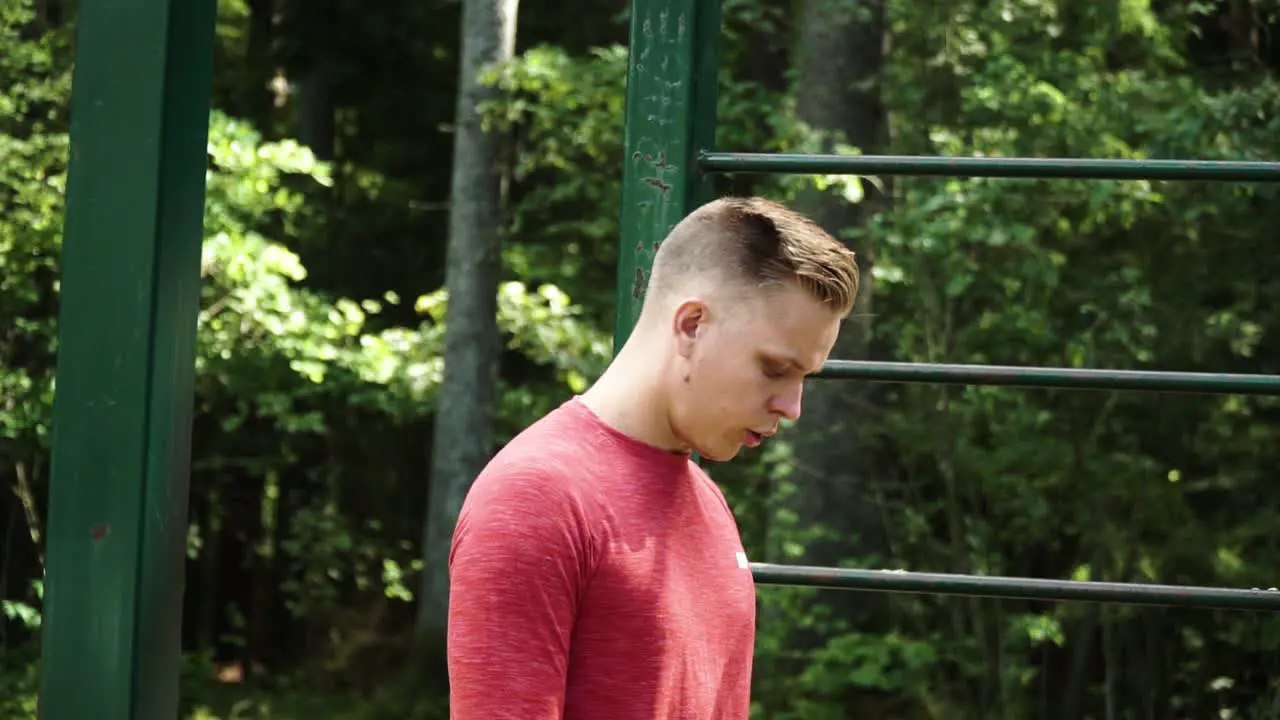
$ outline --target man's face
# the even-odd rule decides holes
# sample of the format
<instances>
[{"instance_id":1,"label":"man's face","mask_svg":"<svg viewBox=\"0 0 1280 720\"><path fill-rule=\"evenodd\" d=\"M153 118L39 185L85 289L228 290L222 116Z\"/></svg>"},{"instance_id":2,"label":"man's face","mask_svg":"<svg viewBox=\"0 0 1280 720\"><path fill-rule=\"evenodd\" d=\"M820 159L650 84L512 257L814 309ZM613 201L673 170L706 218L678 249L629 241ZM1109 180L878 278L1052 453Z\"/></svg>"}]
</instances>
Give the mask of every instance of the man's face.
<instances>
[{"instance_id":1,"label":"man's face","mask_svg":"<svg viewBox=\"0 0 1280 720\"><path fill-rule=\"evenodd\" d=\"M776 430L781 419L795 420L800 416L804 377L818 371L827 359L839 333L841 317L797 285L792 284L729 299L714 297L687 301L677 308L673 326L676 337L676 358L671 422L682 441L708 460L727 461L735 457L743 445L755 447Z\"/></svg>"}]
</instances>

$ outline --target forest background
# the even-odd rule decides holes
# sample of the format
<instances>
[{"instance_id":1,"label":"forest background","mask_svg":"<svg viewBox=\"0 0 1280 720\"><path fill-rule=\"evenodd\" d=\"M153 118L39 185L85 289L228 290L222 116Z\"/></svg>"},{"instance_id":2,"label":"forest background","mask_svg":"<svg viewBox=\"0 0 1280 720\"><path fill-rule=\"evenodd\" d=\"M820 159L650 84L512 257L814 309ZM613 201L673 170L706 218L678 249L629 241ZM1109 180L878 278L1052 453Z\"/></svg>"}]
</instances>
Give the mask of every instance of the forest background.
<instances>
[{"instance_id":1,"label":"forest background","mask_svg":"<svg viewBox=\"0 0 1280 720\"><path fill-rule=\"evenodd\" d=\"M617 0L516 1L438 0L373 6L335 0L219 0L184 619L184 718L446 718L440 671L444 542L451 511L477 466L518 429L589 383L610 356L619 219L628 6ZM754 559L933 571L1247 587L1274 587L1280 559L1280 403L1271 398L822 382L808 389L805 419L762 450L716 468ZM728 150L1115 158L1275 159L1280 156L1277 0L798 0L724 0L717 147ZM835 355L841 358L1280 374L1280 204L1274 184L731 176L717 191L763 193L804 208L857 249L867 277L860 306ZM754 698L757 718L1280 719L1280 618L1269 614L763 588ZM69 92L75 10L66 0L0 0L0 483L0 714L34 719Z\"/></svg>"}]
</instances>

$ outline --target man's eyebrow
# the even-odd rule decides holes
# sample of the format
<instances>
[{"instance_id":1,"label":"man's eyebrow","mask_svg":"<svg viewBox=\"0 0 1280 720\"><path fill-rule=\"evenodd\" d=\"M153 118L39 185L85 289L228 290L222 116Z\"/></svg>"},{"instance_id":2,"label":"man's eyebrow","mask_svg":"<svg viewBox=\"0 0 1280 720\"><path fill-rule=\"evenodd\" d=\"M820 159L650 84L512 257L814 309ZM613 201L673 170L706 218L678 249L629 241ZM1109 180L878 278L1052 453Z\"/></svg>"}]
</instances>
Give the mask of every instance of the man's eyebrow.
<instances>
[{"instance_id":1,"label":"man's eyebrow","mask_svg":"<svg viewBox=\"0 0 1280 720\"><path fill-rule=\"evenodd\" d=\"M804 362L797 357L784 353L770 352L765 355L772 361L787 365L805 374L810 374L814 372L807 368Z\"/></svg>"}]
</instances>

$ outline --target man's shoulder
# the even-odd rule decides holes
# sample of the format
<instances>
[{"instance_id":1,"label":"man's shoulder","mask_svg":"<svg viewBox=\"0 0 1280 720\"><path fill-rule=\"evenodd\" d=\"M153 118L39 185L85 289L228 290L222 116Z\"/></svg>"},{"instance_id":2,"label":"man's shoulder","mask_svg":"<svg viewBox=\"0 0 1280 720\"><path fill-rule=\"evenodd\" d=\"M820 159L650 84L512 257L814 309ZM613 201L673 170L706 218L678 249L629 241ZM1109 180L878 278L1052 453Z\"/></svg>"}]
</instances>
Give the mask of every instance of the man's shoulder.
<instances>
[{"instance_id":1,"label":"man's shoulder","mask_svg":"<svg viewBox=\"0 0 1280 720\"><path fill-rule=\"evenodd\" d=\"M504 556L567 551L589 557L595 523L602 501L587 469L582 466L582 441L575 429L575 421L566 415L567 408L560 406L529 426L510 441L493 457L471 485L462 504L454 534L453 554L461 552L464 558Z\"/></svg>"},{"instance_id":2,"label":"man's shoulder","mask_svg":"<svg viewBox=\"0 0 1280 720\"><path fill-rule=\"evenodd\" d=\"M473 484L470 494L494 499L498 496L543 492L547 493L544 502L562 502L569 499L578 499L596 485L592 480L595 474L587 459L592 457L593 444L590 427L584 423L573 401L568 401L552 410L518 433L497 452L480 473Z\"/></svg>"},{"instance_id":3,"label":"man's shoulder","mask_svg":"<svg viewBox=\"0 0 1280 720\"><path fill-rule=\"evenodd\" d=\"M582 421L572 400L555 408L519 432L498 451L485 468L485 475L515 473L557 477L564 475L580 465L571 461L581 458L585 450L590 447L589 429Z\"/></svg>"}]
</instances>

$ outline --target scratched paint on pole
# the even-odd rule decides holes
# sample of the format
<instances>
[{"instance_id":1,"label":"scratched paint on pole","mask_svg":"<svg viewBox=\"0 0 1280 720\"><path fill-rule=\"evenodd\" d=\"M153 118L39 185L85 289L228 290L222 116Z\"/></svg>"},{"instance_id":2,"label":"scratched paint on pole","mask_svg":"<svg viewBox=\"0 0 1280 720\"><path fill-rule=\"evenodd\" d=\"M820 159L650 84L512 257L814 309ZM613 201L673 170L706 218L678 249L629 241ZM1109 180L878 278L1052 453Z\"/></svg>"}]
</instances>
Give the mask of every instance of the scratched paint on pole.
<instances>
[{"instance_id":1,"label":"scratched paint on pole","mask_svg":"<svg viewBox=\"0 0 1280 720\"><path fill-rule=\"evenodd\" d=\"M615 315L614 348L616 352L630 335L643 303L653 259L660 242L688 212L709 197L709 186L697 167L696 153L713 145L716 95L715 75L719 29L719 1L698 3L693 0L638 0L632 4L624 138L623 181Z\"/></svg>"}]
</instances>

